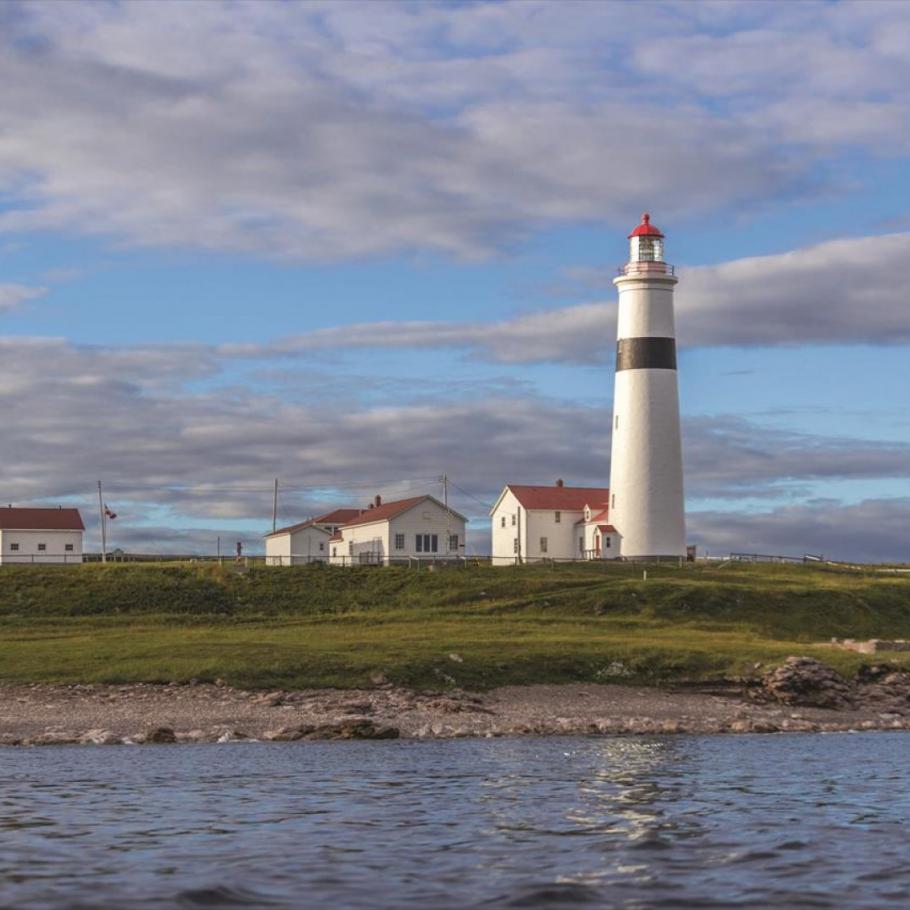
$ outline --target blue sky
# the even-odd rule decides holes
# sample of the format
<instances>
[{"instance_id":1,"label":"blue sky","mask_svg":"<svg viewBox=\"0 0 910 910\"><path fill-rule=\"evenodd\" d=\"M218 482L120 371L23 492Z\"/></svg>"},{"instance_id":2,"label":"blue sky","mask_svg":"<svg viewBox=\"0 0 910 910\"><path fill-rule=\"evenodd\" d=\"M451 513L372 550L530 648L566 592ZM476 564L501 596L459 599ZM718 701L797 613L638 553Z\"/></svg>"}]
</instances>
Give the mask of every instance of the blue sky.
<instances>
[{"instance_id":1,"label":"blue sky","mask_svg":"<svg viewBox=\"0 0 910 910\"><path fill-rule=\"evenodd\" d=\"M433 478L446 471L456 483L455 504L471 515L473 546L485 548L484 504L507 482L606 482L616 313L611 275L626 256L626 235L646 208L667 235L667 257L679 267L678 318L690 537L711 550L819 551L848 558L909 559L910 443L907 293L901 272L910 255L910 6L889 2L648 2L648 15L629 16L629 3L74 3L4 3L0 17L0 277L0 489L9 502L90 501L100 476L118 508L117 536L128 548L204 552L219 533L242 537L253 550L269 521L271 480L281 479L281 516L290 522L327 506L364 503L373 493L439 492Z\"/></svg>"}]
</instances>

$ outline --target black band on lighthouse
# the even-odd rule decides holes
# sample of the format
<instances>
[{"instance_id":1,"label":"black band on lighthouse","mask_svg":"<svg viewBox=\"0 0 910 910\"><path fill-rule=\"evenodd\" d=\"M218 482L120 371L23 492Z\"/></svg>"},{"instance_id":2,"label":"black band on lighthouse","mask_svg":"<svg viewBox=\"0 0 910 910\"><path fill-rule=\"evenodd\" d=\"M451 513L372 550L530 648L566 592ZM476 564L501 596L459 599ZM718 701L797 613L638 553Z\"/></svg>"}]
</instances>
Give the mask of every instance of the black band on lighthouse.
<instances>
[{"instance_id":1,"label":"black band on lighthouse","mask_svg":"<svg viewBox=\"0 0 910 910\"><path fill-rule=\"evenodd\" d=\"M620 339L617 343L616 371L635 369L658 369L677 370L675 338L669 337L637 337Z\"/></svg>"}]
</instances>

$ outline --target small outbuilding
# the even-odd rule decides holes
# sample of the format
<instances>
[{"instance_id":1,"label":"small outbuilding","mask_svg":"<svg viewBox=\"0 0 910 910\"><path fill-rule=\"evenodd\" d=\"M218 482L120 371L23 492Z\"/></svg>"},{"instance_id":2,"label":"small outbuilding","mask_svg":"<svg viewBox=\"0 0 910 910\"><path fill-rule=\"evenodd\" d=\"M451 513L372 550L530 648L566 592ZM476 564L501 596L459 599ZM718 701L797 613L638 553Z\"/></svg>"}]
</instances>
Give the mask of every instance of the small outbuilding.
<instances>
[{"instance_id":1,"label":"small outbuilding","mask_svg":"<svg viewBox=\"0 0 910 910\"><path fill-rule=\"evenodd\" d=\"M77 564L83 562L83 537L85 528L79 510L75 508L17 507L0 508L0 564Z\"/></svg>"},{"instance_id":2,"label":"small outbuilding","mask_svg":"<svg viewBox=\"0 0 910 910\"><path fill-rule=\"evenodd\" d=\"M351 508L341 508L305 521L279 529L265 536L266 546L266 564L278 566L302 565L312 562L327 562L329 558L329 541L344 523L360 515L362 510Z\"/></svg>"}]
</instances>

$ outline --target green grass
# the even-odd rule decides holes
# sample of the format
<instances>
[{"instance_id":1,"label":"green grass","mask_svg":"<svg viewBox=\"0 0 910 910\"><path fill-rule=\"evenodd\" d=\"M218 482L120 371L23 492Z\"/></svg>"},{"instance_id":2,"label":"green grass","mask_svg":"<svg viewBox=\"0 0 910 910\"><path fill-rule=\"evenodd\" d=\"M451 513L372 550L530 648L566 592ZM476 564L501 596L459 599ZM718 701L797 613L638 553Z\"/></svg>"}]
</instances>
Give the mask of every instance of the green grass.
<instances>
[{"instance_id":1,"label":"green grass","mask_svg":"<svg viewBox=\"0 0 910 910\"><path fill-rule=\"evenodd\" d=\"M587 564L547 566L449 568L434 572L392 568L254 568L243 574L212 564L122 564L73 567L12 566L0 568L0 682L114 682L224 679L241 686L359 686L381 673L390 681L422 688L580 681L658 683L746 674L793 653L815 654L848 674L861 666L862 656L820 646L832 637L910 637L910 578L797 566L755 565L649 567L646 582L639 566Z\"/></svg>"}]
</instances>

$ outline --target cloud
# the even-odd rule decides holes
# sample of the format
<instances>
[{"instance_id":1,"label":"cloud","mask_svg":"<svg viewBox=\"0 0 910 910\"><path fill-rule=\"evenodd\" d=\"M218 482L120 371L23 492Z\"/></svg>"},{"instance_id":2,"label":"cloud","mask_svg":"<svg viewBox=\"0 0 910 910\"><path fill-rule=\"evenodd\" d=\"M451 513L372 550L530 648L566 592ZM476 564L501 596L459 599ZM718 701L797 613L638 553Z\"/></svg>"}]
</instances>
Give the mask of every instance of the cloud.
<instances>
[{"instance_id":1,"label":"cloud","mask_svg":"<svg viewBox=\"0 0 910 910\"><path fill-rule=\"evenodd\" d=\"M820 31L817 23L767 16L767 39L757 40L753 24L727 20L725 37L693 44L701 12L666 3L640 23L630 20L625 3L576 4L571 15L562 3L423 4L215 3L198 0L189 18L178 4L5 3L0 77L7 88L0 102L0 185L6 204L0 219L2 231L61 230L104 235L129 244L222 250L309 260L420 252L478 258L507 249L542 226L595 221L624 225L644 199L663 199L665 217L710 211L731 204L745 211L780 196L816 192L832 128L807 115L802 78L774 81L791 92L753 103L748 91L767 77L766 47L780 39L790 60L800 41ZM812 100L832 124L877 120L867 131L872 154L903 104L894 90L837 121L841 87L831 84ZM895 55L873 21L859 17L848 62L866 79ZM719 109L715 81L697 76L699 56L725 65L738 92ZM826 53L835 42L833 18L821 26ZM811 155L803 147L809 129L819 135Z\"/></svg>"},{"instance_id":2,"label":"cloud","mask_svg":"<svg viewBox=\"0 0 910 910\"><path fill-rule=\"evenodd\" d=\"M699 512L688 515L689 539L698 543L700 551L722 556L731 552L797 556L809 553L837 560L869 562L910 562L910 549L907 545L906 529L910 515L910 498L867 500L853 505L844 505L835 501L814 501L753 514L738 514L726 512Z\"/></svg>"},{"instance_id":3,"label":"cloud","mask_svg":"<svg viewBox=\"0 0 910 910\"><path fill-rule=\"evenodd\" d=\"M33 287L20 284L7 283L0 285L0 312L13 309L28 301L42 297L48 292L46 287Z\"/></svg>"},{"instance_id":4,"label":"cloud","mask_svg":"<svg viewBox=\"0 0 910 910\"><path fill-rule=\"evenodd\" d=\"M96 480L105 482L105 494L119 516L114 533L154 551L187 545L188 533L240 535L253 548L270 519L273 477L281 482L280 519L291 521L336 505L365 503L377 491L389 498L439 490L438 475L448 472L454 506L484 523L487 508L505 482L551 483L559 476L574 484L604 484L609 476L609 424L604 409L539 398L508 388L380 407L348 390L341 408L337 396L314 403L271 394L222 372L224 361L214 350L195 346L111 349L79 347L53 338L0 341L0 425L4 426L0 482L4 501L78 501L93 522ZM733 416L687 420L684 445L688 496L741 501L812 495L828 480L910 477L910 445L770 430Z\"/></svg>"},{"instance_id":5,"label":"cloud","mask_svg":"<svg viewBox=\"0 0 910 910\"><path fill-rule=\"evenodd\" d=\"M910 343L910 322L906 317L906 292L893 278L895 263L910 259L910 232L882 236L839 239L786 253L681 269L676 295L678 337L683 347L896 344ZM615 348L616 302L595 302L526 314L495 322L436 322L428 321L364 323L321 329L268 344L224 345L218 352L231 357L302 356L325 351L364 348L461 348L478 357L502 363L560 362L582 364L606 362ZM586 271L582 278L589 285L611 286L612 274Z\"/></svg>"}]
</instances>

